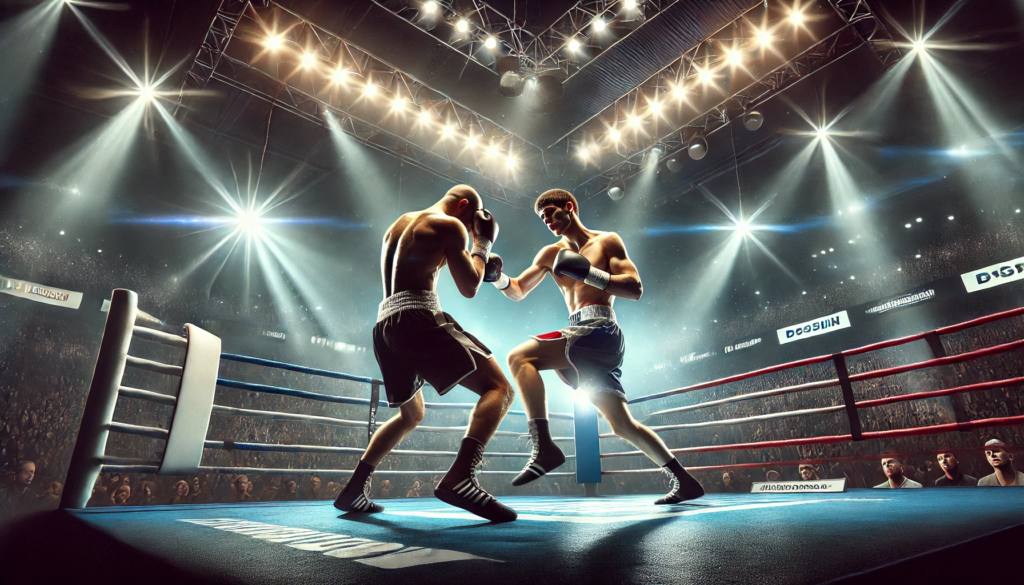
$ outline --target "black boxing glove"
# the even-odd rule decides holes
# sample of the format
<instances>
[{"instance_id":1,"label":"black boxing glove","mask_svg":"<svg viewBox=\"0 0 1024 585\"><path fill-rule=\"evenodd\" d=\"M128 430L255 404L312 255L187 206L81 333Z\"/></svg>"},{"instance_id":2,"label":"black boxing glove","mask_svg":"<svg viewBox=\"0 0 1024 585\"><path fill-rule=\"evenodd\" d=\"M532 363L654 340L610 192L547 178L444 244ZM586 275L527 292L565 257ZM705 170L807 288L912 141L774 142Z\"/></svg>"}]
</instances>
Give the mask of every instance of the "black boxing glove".
<instances>
[{"instance_id":1,"label":"black boxing glove","mask_svg":"<svg viewBox=\"0 0 1024 585\"><path fill-rule=\"evenodd\" d=\"M483 281L491 283L500 290L506 289L510 284L510 278L502 272L503 264L501 257L495 254L490 254L487 262L485 266L484 276Z\"/></svg>"},{"instance_id":2,"label":"black boxing glove","mask_svg":"<svg viewBox=\"0 0 1024 585\"><path fill-rule=\"evenodd\" d=\"M603 270L593 267L590 261L583 256L567 249L562 249L557 254L551 270L557 275L567 276L604 291L610 281L610 274Z\"/></svg>"},{"instance_id":3,"label":"black boxing glove","mask_svg":"<svg viewBox=\"0 0 1024 585\"><path fill-rule=\"evenodd\" d=\"M479 256L482 261L486 264L491 252L491 248L498 237L498 222L491 213L485 209L482 209L473 214L473 251L469 253L473 256Z\"/></svg>"}]
</instances>

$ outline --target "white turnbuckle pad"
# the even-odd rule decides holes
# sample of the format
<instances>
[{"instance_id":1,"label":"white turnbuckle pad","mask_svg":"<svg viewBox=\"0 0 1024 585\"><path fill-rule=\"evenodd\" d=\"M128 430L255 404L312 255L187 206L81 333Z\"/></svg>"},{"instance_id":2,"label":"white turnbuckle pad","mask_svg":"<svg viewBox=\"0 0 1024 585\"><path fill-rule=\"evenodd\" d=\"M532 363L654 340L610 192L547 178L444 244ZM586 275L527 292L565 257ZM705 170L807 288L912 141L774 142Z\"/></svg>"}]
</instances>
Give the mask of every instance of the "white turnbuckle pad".
<instances>
[{"instance_id":1,"label":"white turnbuckle pad","mask_svg":"<svg viewBox=\"0 0 1024 585\"><path fill-rule=\"evenodd\" d=\"M179 391L159 475L192 475L196 473L201 460L211 414L221 354L221 339L192 324L185 324L188 342Z\"/></svg>"}]
</instances>

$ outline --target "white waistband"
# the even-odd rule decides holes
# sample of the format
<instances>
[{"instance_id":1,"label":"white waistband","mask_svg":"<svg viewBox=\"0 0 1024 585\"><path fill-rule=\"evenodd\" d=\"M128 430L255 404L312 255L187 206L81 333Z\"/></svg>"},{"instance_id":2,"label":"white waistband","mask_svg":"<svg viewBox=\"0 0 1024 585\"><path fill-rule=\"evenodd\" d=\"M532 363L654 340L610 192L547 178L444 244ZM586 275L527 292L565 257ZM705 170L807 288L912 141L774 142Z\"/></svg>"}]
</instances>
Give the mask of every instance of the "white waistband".
<instances>
[{"instance_id":1,"label":"white waistband","mask_svg":"<svg viewBox=\"0 0 1024 585\"><path fill-rule=\"evenodd\" d=\"M435 291L419 290L410 290L396 293L386 298L379 304L377 322L381 321L392 315L404 310L421 309L436 313L441 311L438 295Z\"/></svg>"},{"instance_id":2,"label":"white waistband","mask_svg":"<svg viewBox=\"0 0 1024 585\"><path fill-rule=\"evenodd\" d=\"M607 319L615 322L615 314L610 306L602 305L588 305L569 315L569 321L570 325L577 325L582 322L595 319Z\"/></svg>"}]
</instances>

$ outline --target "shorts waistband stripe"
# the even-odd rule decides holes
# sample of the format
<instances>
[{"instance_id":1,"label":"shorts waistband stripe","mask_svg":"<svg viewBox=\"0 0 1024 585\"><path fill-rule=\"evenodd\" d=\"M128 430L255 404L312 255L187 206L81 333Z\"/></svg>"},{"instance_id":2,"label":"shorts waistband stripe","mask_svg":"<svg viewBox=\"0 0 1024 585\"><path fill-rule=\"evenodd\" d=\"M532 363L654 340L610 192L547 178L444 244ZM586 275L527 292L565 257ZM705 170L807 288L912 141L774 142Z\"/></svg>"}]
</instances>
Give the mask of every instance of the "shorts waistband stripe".
<instances>
[{"instance_id":1,"label":"shorts waistband stripe","mask_svg":"<svg viewBox=\"0 0 1024 585\"><path fill-rule=\"evenodd\" d=\"M574 326L586 321L597 319L607 319L616 322L615 314L612 307L604 305L588 305L569 315L569 321L570 325Z\"/></svg>"},{"instance_id":2,"label":"shorts waistband stripe","mask_svg":"<svg viewBox=\"0 0 1024 585\"><path fill-rule=\"evenodd\" d=\"M429 311L436 314L442 311L437 293L433 291L410 290L393 294L379 304L377 322L381 321L404 310L420 309Z\"/></svg>"}]
</instances>

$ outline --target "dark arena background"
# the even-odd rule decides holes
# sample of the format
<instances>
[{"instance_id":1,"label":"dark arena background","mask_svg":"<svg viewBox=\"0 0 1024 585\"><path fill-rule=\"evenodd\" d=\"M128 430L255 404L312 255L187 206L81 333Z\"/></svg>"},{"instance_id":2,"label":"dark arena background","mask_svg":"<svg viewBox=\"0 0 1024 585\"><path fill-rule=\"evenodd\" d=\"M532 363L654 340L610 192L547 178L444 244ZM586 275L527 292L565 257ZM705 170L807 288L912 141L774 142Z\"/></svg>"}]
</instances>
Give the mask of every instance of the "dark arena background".
<instances>
[{"instance_id":1,"label":"dark arena background","mask_svg":"<svg viewBox=\"0 0 1024 585\"><path fill-rule=\"evenodd\" d=\"M1022 0L146 0L6 0L0 8L0 581L7 583L94 583L128 579L145 583L625 583L1020 582L1024 573L1024 488L1024 464L1024 100ZM477 468L479 486L519 513L515 523L492 523L435 498L435 488L457 457L477 395L461 387L441 396L428 383L424 419L377 468L365 490L384 513L341 512L333 507L373 434L392 416L374 349L385 230L402 214L430 207L456 184L472 185L501 226L493 248L513 279L529 267L540 249L559 241L533 209L540 193L555 188L573 192L586 229L618 232L644 284L640 300L617 299L614 315L627 340L621 377L632 416L659 436L707 495L656 507L674 477L598 416L585 384L575 391L545 370L550 432L569 460L521 488L511 484L536 447L519 390ZM443 267L436 286L443 308L489 348L514 390L518 385L505 356L532 336L566 327L566 304L547 281L517 304L487 284L468 299Z\"/></svg>"}]
</instances>

